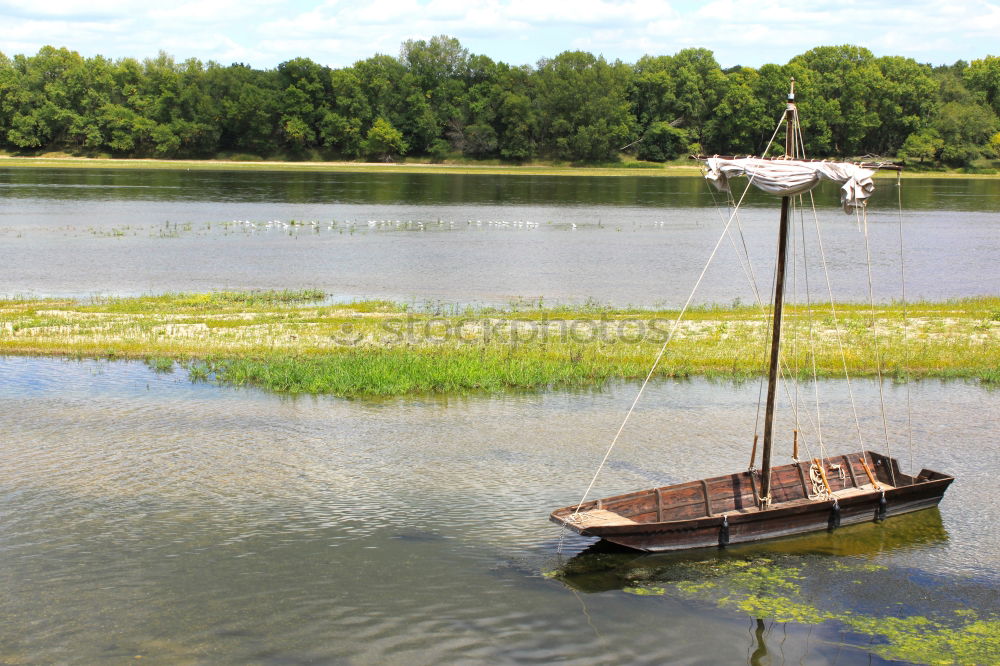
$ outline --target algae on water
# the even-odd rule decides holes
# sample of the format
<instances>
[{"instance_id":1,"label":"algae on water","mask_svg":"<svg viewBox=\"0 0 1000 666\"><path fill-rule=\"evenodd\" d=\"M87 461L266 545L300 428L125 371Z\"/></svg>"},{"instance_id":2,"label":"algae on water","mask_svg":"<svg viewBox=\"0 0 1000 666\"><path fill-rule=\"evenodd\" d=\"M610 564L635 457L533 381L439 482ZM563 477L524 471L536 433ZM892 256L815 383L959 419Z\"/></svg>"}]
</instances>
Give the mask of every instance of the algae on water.
<instances>
[{"instance_id":1,"label":"algae on water","mask_svg":"<svg viewBox=\"0 0 1000 666\"><path fill-rule=\"evenodd\" d=\"M882 612L863 612L846 608L835 608L831 598L817 599L821 595L807 589L808 577L820 572L804 570L802 566L765 557L749 559L716 560L685 563L670 568L666 575L676 580L658 580L659 574L648 570L637 570L635 584L623 587L622 592L642 596L674 596L694 601L711 603L721 608L761 619L810 625L836 623L851 633L866 637L865 647L884 659L933 664L992 664L1000 661L1000 615L970 609L946 611L930 617L920 615L896 616L897 609L888 598ZM835 561L825 565L828 572L851 573L869 577L862 585L873 583L870 576L883 574L887 567L870 563L852 564Z\"/></svg>"}]
</instances>

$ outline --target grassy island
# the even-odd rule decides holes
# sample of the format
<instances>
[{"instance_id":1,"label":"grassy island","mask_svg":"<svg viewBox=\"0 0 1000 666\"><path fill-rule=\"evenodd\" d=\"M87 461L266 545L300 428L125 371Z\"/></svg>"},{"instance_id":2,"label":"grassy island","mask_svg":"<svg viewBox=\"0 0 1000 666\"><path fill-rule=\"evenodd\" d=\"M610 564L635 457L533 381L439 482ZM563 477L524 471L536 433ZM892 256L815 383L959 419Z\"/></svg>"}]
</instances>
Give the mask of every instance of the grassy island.
<instances>
[{"instance_id":1,"label":"grassy island","mask_svg":"<svg viewBox=\"0 0 1000 666\"><path fill-rule=\"evenodd\" d=\"M159 295L83 302L53 299L0 301L0 354L53 355L81 358L142 359L162 372L181 365L192 377L289 393L326 393L344 396L379 396L427 392L499 391L565 386L599 386L608 380L643 378L677 318L677 311L611 307L595 305L546 307L540 305L438 310L378 301L330 304L322 291L307 290ZM880 305L875 308L856 304L786 306L785 373L811 378L814 358L818 377L842 377L845 360L851 376L876 376L880 360L883 375L897 379L935 377L1000 382L1000 296L946 302ZM699 307L685 315L657 370L657 377L702 376L742 379L763 373L766 313L755 307Z\"/></svg>"}]
</instances>

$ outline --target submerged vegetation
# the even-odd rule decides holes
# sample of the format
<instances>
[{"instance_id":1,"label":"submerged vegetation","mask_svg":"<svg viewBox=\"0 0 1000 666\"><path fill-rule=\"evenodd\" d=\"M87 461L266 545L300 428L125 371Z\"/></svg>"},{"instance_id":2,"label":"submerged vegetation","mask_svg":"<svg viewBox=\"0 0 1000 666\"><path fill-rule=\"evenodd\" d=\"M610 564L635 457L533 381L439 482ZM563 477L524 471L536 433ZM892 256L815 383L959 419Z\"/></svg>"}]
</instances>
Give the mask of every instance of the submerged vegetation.
<instances>
[{"instance_id":1,"label":"submerged vegetation","mask_svg":"<svg viewBox=\"0 0 1000 666\"><path fill-rule=\"evenodd\" d=\"M676 596L690 600L709 603L756 618L808 625L837 623L851 635L867 637L868 649L883 658L913 663L954 664L992 664L1000 652L1000 616L970 609L959 609L933 617L913 615L896 616L900 609L888 600L884 612L864 612L840 608L829 597L831 590L811 590L810 578L829 580L830 574L819 576L794 558L750 557L687 562L667 571L637 576L632 585L623 588L624 592L645 596ZM885 567L871 564L846 564L836 560L830 563L811 563L842 575L850 574L846 585L871 586L873 573L881 576Z\"/></svg>"},{"instance_id":2,"label":"submerged vegetation","mask_svg":"<svg viewBox=\"0 0 1000 666\"><path fill-rule=\"evenodd\" d=\"M594 303L576 306L513 305L507 308L421 308L375 300L345 304L329 303L321 290L169 294L79 302L68 300L0 300L0 353L142 359L158 371L171 371L178 362L192 377L289 393L326 393L345 396L474 391L495 392L563 386L599 386L609 380L642 378L673 328L677 311L606 307ZM845 362L851 376L876 376L880 357L882 374L897 380L928 377L973 379L989 383L1000 383L1000 297L944 302L877 306L874 319L868 306L847 304L835 306L786 306L784 374L806 377L830 377L842 376ZM743 379L763 373L768 314L752 306L704 306L687 312L657 369L657 377L704 376Z\"/></svg>"},{"instance_id":3,"label":"submerged vegetation","mask_svg":"<svg viewBox=\"0 0 1000 666\"><path fill-rule=\"evenodd\" d=\"M694 152L757 154L766 148L793 76L798 89L808 155L846 157L864 155L900 156L919 168L949 167L996 173L1000 151L1000 56L934 67L900 56L880 56L858 45L818 46L782 64L722 68L708 48L686 48L672 55L651 53L630 64L572 50L540 60L536 66L513 66L467 50L453 37L405 41L398 56L379 54L342 68L332 68L300 56L267 70L188 59L181 62L164 53L153 59L86 57L68 49L45 46L34 55L0 55L0 149L27 156L56 151L92 157L215 158L239 162L274 159L391 161L400 159L517 164L541 161L593 165L619 163L623 156L633 166L650 166Z\"/></svg>"}]
</instances>

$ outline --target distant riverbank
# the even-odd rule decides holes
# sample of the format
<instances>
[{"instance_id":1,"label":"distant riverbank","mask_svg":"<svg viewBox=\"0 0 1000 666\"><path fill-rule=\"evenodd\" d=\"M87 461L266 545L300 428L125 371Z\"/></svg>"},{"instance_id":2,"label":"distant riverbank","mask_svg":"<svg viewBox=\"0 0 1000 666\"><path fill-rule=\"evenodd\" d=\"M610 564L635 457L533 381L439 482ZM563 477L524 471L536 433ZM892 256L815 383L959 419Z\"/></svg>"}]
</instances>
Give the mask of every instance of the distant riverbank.
<instances>
[{"instance_id":1,"label":"distant riverbank","mask_svg":"<svg viewBox=\"0 0 1000 666\"><path fill-rule=\"evenodd\" d=\"M89 158L67 156L45 157L0 157L0 167L37 168L52 167L90 169L117 169L232 170L370 173L443 173L485 175L499 175L608 176L690 176L700 173L697 163L662 165L651 163L625 163L613 166L580 166L539 164L519 165L507 165L491 163L433 163L408 161L396 163L332 162L252 161L216 159L206 160L127 159Z\"/></svg>"},{"instance_id":2,"label":"distant riverbank","mask_svg":"<svg viewBox=\"0 0 1000 666\"><path fill-rule=\"evenodd\" d=\"M342 305L323 304L324 293L307 290L163 295L81 302L53 299L0 301L0 353L20 355L55 355L81 358L142 359L159 371L185 368L192 379L214 379L226 384L251 385L282 393L325 393L347 396L532 389L561 386L594 387L613 379L642 378L677 320L677 311L615 308L598 306L457 309L445 312L425 312L385 301L365 301ZM785 374L812 378L814 356L817 377L842 377L845 362L852 376L876 377L878 370L890 378L955 378L1000 383L1000 296L939 303L877 306L874 315L867 305L790 306L786 320ZM761 376L767 317L757 307L742 307L700 307L686 314L657 371L657 377L703 376L742 379Z\"/></svg>"},{"instance_id":3,"label":"distant riverbank","mask_svg":"<svg viewBox=\"0 0 1000 666\"><path fill-rule=\"evenodd\" d=\"M698 163L680 161L664 164L648 162L623 162L618 164L595 166L574 166L566 164L499 164L488 162L436 163L409 161L395 163L266 161L227 160L223 159L189 160L110 158L94 158L58 155L54 156L28 157L0 155L0 168L50 168L95 169L265 171L335 172L350 173L432 173L485 175L562 176L596 176L661 177L698 175L700 171ZM1000 178L1000 174L966 173L954 170L919 170L915 167L901 172L904 178ZM879 173L884 178L897 176L893 173Z\"/></svg>"}]
</instances>

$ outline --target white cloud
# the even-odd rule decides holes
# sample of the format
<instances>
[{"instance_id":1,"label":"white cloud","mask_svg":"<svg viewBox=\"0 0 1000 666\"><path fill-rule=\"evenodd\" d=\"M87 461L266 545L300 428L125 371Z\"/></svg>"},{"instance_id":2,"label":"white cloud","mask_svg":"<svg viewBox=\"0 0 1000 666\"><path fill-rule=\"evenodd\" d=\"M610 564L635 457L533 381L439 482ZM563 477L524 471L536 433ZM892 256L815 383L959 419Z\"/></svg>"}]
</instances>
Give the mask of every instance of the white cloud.
<instances>
[{"instance_id":1,"label":"white cloud","mask_svg":"<svg viewBox=\"0 0 1000 666\"><path fill-rule=\"evenodd\" d=\"M8 16L26 18L46 18L65 19L119 16L124 13L133 14L141 13L146 6L145 3L135 1L101 0L84 1L74 0L48 0L41 2L34 0L0 0L0 16Z\"/></svg>"},{"instance_id":2,"label":"white cloud","mask_svg":"<svg viewBox=\"0 0 1000 666\"><path fill-rule=\"evenodd\" d=\"M683 2L657 0L373 0L367 3L344 0L181 0L180 5L153 5L135 0L0 0L0 52L33 54L42 44L65 46L87 55L149 57L164 49L181 61L189 57L222 62L243 61L258 67L272 67L285 60L302 55L332 66L343 66L378 53L398 54L400 43L409 38L426 39L443 33L458 38L469 50L517 65L580 48L631 62L646 54L669 54L693 45L713 50L721 65L781 63L815 46L850 43L868 47L877 54L903 54L923 62L946 63L1000 53L1000 0L958 0L947 2L884 0L878 4L844 0L835 5L786 0Z\"/></svg>"},{"instance_id":3,"label":"white cloud","mask_svg":"<svg viewBox=\"0 0 1000 666\"><path fill-rule=\"evenodd\" d=\"M163 21L185 25L189 25L193 23L205 23L218 24L220 28L235 20L255 16L264 7L271 3L257 3L238 0L197 0L173 5L156 6L148 10L147 14L148 18L155 22Z\"/></svg>"}]
</instances>

